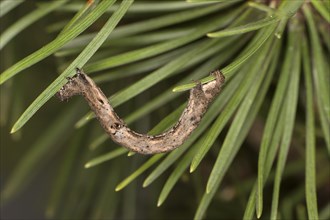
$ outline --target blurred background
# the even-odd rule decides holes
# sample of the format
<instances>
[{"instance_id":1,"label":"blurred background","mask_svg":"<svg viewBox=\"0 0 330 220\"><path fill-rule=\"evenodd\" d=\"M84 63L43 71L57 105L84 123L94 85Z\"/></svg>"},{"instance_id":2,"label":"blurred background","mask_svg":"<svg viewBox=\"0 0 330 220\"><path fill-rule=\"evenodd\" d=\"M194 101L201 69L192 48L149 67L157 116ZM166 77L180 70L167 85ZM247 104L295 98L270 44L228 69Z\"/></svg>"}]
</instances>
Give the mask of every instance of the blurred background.
<instances>
[{"instance_id":1,"label":"blurred background","mask_svg":"<svg viewBox=\"0 0 330 220\"><path fill-rule=\"evenodd\" d=\"M237 64L237 70L229 72L225 95L220 95L210 113L190 142L174 152L152 156L132 155L106 137L97 120L85 120L90 108L82 97L75 97L64 103L52 96L21 129L10 135L12 127L31 104L71 63L101 29L115 11L123 10L120 5L123 1L117 1L78 37L35 64L23 70L0 86L0 146L1 219L190 219L204 216L208 219L240 219L247 213L247 204L257 177L259 153L265 126L283 66L287 58L287 48L291 47L289 27L285 27L280 43L272 49L262 49L244 64ZM116 107L116 112L135 130L142 133L152 132L159 133L172 125L178 118L188 97L188 91L172 93L174 87L207 77L210 70L231 65L257 36L256 31L219 39L206 37L207 33L264 19L266 12L249 5L244 1L218 1L221 3L191 3L183 1L135 1L108 39L88 62L84 68L98 84ZM1 33L0 68L1 74L19 61L56 39L59 33L66 34L72 28L98 8L102 1L56 1L31 1L5 0L0 3L1 14L0 27ZM278 216L284 219L307 219L305 187L306 163L305 141L306 133L306 93L304 87L303 72L301 78L293 133L281 183ZM237 113L244 104L244 96L234 108L228 103L236 97L234 92L251 90L243 90L244 83L249 78L239 77L252 72L249 76L258 78L264 63L266 67L265 73L273 71L267 88L260 87L260 105L257 96L252 100L253 104L246 119L237 138L240 142L231 145L238 148L225 171L225 176L208 198L205 189L216 161ZM329 152L319 113L315 103L314 108L316 120L315 124L316 192L320 219L330 219L330 181ZM229 111L233 111L223 123L205 156L194 173L189 172L190 163L203 143L212 127L223 109ZM329 57L329 23L322 16L315 5L308 4L317 27L323 58ZM270 217L276 162L264 187L264 207L262 220ZM301 36L309 37L305 18L299 18L299 28L303 27L305 32ZM266 1L252 1L262 5L278 5L280 1ZM78 19L66 31L61 32L74 16ZM325 65L325 76L329 78L329 61ZM260 61L259 72L250 69ZM142 81L151 74L155 82ZM250 80L251 88L258 83ZM267 85L265 78L261 85ZM6 36L10 40L4 44ZM145 56L148 50L151 56ZM267 56L274 57L266 61Z\"/></svg>"}]
</instances>

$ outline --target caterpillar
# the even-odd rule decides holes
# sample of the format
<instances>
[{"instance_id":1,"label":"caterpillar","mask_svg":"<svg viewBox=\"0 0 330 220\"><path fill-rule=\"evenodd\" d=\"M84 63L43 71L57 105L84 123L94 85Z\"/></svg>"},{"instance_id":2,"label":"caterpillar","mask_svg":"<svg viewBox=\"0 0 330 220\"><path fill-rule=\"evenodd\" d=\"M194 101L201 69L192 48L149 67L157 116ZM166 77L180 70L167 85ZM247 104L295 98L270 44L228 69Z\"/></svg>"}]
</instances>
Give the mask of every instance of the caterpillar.
<instances>
[{"instance_id":1,"label":"caterpillar","mask_svg":"<svg viewBox=\"0 0 330 220\"><path fill-rule=\"evenodd\" d=\"M208 107L213 100L220 92L222 87L225 82L225 77L218 69L210 73L215 79L207 83L203 84L199 82L195 87L191 89L187 106L183 111L180 117L174 126L163 133L154 136L150 135L137 133L129 128L125 123L116 113L105 95L92 79L85 74L82 69L76 68L76 74L72 77L67 77L68 81L55 95L62 101L66 100L75 95L82 95L88 103L91 109L95 114L105 131L111 138L115 142L125 147L129 150L142 154L153 154L171 151L182 145L185 141L196 128L200 122Z\"/></svg>"}]
</instances>

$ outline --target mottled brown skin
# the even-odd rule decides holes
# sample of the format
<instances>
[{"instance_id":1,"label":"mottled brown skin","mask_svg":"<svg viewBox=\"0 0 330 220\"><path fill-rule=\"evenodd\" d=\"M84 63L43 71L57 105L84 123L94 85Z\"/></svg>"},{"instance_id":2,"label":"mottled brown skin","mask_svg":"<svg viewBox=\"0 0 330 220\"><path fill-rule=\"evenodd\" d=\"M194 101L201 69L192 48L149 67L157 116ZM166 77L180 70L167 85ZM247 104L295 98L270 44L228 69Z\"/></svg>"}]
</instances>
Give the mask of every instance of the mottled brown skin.
<instances>
[{"instance_id":1,"label":"mottled brown skin","mask_svg":"<svg viewBox=\"0 0 330 220\"><path fill-rule=\"evenodd\" d=\"M161 134L153 136L145 134L140 134L128 128L122 119L121 120L109 103L107 98L93 80L89 77L81 70L77 68L77 74L69 79L68 77L68 82L64 85L56 95L62 101L67 99L74 95L83 95L86 100L100 122L104 129L114 141L132 151L143 154L151 154L167 152L175 149L184 143L184 142L198 125L206 111L209 105L221 90L221 86L225 83L225 78L219 70L217 70L210 73L215 76L215 80L209 82L205 84L198 83L195 87L190 90L190 94L187 106L184 110L177 123L170 129Z\"/></svg>"}]
</instances>

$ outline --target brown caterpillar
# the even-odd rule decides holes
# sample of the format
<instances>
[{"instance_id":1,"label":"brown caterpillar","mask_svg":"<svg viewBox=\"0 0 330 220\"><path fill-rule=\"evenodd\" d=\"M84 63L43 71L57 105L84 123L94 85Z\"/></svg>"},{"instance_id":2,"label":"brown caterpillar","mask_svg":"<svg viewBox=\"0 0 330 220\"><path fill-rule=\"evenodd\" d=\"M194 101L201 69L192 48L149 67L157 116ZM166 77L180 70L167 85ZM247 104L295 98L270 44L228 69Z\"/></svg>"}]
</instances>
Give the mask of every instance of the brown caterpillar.
<instances>
[{"instance_id":1,"label":"brown caterpillar","mask_svg":"<svg viewBox=\"0 0 330 220\"><path fill-rule=\"evenodd\" d=\"M209 82L205 84L198 83L195 87L191 89L187 107L184 110L177 123L170 129L161 134L153 136L145 134L140 134L128 128L121 118L114 111L107 98L93 80L84 73L81 69L77 68L77 74L68 78L68 82L64 85L56 95L61 101L66 100L74 95L82 95L86 100L100 122L104 129L114 141L132 151L143 154L151 154L167 152L175 149L184 143L184 142L192 132L199 124L209 105L221 90L221 88L225 81L224 75L218 70L211 72L211 75L215 76L215 80Z\"/></svg>"}]
</instances>

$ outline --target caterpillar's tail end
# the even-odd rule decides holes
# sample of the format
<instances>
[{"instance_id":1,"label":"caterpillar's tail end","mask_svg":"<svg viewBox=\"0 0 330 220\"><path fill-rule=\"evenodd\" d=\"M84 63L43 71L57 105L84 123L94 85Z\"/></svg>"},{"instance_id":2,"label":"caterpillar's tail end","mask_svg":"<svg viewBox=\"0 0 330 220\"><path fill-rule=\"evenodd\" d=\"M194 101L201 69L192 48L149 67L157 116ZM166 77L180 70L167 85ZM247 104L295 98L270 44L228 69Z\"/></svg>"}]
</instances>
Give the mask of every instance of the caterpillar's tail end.
<instances>
[{"instance_id":1,"label":"caterpillar's tail end","mask_svg":"<svg viewBox=\"0 0 330 220\"><path fill-rule=\"evenodd\" d=\"M72 77L67 77L68 82L55 94L56 97L62 101L68 100L71 97L75 95L81 94L82 90L81 87L81 83L85 83L87 81L86 76L82 69L78 68L76 68L76 74Z\"/></svg>"},{"instance_id":2,"label":"caterpillar's tail end","mask_svg":"<svg viewBox=\"0 0 330 220\"><path fill-rule=\"evenodd\" d=\"M210 74L210 75L214 76L216 81L217 81L219 85L223 85L225 82L225 77L221 71L217 69L217 70L212 71Z\"/></svg>"}]
</instances>

